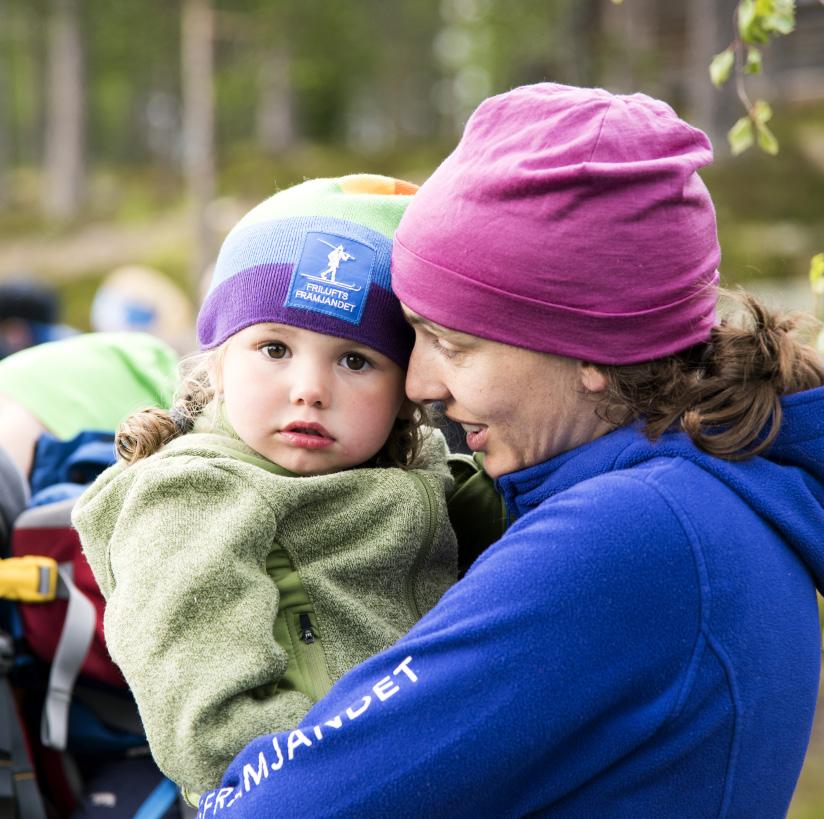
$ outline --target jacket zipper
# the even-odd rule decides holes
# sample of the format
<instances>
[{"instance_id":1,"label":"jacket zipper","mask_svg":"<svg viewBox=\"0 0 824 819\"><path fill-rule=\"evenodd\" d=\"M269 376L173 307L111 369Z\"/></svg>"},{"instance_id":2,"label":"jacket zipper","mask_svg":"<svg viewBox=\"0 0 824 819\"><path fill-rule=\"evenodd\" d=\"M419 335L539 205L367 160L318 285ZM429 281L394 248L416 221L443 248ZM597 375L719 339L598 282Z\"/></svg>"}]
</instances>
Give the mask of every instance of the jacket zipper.
<instances>
[{"instance_id":1,"label":"jacket zipper","mask_svg":"<svg viewBox=\"0 0 824 819\"><path fill-rule=\"evenodd\" d=\"M413 478L417 481L420 493L424 501L426 519L425 536L421 541L421 546L410 570L406 585L406 597L411 610L418 620L422 615L414 593L414 584L424 562L430 554L435 534L435 518L434 509L435 505L432 491L427 482L420 477L411 473Z\"/></svg>"},{"instance_id":2,"label":"jacket zipper","mask_svg":"<svg viewBox=\"0 0 824 819\"><path fill-rule=\"evenodd\" d=\"M294 643L297 663L303 674L309 689L306 693L316 702L327 693L332 684L320 638L308 612L300 612L291 618L293 638L297 638Z\"/></svg>"},{"instance_id":3,"label":"jacket zipper","mask_svg":"<svg viewBox=\"0 0 824 819\"><path fill-rule=\"evenodd\" d=\"M306 644L311 644L315 642L315 635L312 629L311 622L308 613L299 613L299 629L300 639Z\"/></svg>"}]
</instances>

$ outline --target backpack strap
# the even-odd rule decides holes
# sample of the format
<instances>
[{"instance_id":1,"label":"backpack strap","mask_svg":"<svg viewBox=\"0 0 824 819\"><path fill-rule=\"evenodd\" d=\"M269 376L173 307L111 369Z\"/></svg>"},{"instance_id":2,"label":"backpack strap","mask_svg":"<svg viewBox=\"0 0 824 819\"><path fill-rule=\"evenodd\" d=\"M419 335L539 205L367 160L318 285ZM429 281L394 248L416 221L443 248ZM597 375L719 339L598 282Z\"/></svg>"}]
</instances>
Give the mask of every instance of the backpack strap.
<instances>
[{"instance_id":1,"label":"backpack strap","mask_svg":"<svg viewBox=\"0 0 824 819\"><path fill-rule=\"evenodd\" d=\"M0 560L0 597L29 602L50 602L57 598L68 600L67 609L60 636L51 666L41 723L41 741L44 746L64 751L67 743L69 709L75 681L85 660L94 635L97 613L91 601L73 582L73 569L70 563L57 564L53 559L38 554Z\"/></svg>"},{"instance_id":2,"label":"backpack strap","mask_svg":"<svg viewBox=\"0 0 824 819\"><path fill-rule=\"evenodd\" d=\"M149 795L133 816L133 819L162 819L177 801L178 797L178 788L170 779L163 779Z\"/></svg>"},{"instance_id":3,"label":"backpack strap","mask_svg":"<svg viewBox=\"0 0 824 819\"><path fill-rule=\"evenodd\" d=\"M46 819L45 809L38 788L36 778L29 759L23 732L7 675L13 660L13 642L7 633L0 631L0 816L15 816L21 819Z\"/></svg>"},{"instance_id":4,"label":"backpack strap","mask_svg":"<svg viewBox=\"0 0 824 819\"><path fill-rule=\"evenodd\" d=\"M68 604L65 619L56 651L52 662L41 722L41 741L45 746L59 750L65 750L67 743L69 711L74 683L86 657L94 635L96 616L95 608L86 595L74 585L71 564L61 564L58 568L57 597L67 598Z\"/></svg>"}]
</instances>

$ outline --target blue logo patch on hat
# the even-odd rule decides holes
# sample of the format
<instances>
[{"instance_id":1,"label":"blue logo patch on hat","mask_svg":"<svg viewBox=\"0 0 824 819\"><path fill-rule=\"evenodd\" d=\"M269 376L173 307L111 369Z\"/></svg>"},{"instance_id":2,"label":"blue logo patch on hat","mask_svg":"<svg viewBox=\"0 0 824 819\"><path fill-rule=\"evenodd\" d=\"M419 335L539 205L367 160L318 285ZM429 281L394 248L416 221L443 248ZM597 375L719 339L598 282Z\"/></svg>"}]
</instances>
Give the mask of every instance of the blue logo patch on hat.
<instances>
[{"instance_id":1,"label":"blue logo patch on hat","mask_svg":"<svg viewBox=\"0 0 824 819\"><path fill-rule=\"evenodd\" d=\"M360 321L371 281L373 268L377 252L375 248L355 240L324 232L308 232L299 261L293 273L287 294L285 306L323 313L357 325Z\"/></svg>"}]
</instances>

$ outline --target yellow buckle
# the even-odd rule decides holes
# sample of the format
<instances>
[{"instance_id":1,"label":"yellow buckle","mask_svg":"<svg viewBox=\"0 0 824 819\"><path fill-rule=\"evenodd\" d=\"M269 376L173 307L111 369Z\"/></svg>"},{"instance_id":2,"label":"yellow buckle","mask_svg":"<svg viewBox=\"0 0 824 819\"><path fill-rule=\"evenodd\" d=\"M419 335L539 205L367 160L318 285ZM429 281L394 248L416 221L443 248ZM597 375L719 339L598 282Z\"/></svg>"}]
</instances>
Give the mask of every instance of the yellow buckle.
<instances>
[{"instance_id":1,"label":"yellow buckle","mask_svg":"<svg viewBox=\"0 0 824 819\"><path fill-rule=\"evenodd\" d=\"M8 558L0 560L0 597L27 603L49 602L54 600L56 596L58 574L56 561L52 558L40 555L28 555L28 556Z\"/></svg>"}]
</instances>

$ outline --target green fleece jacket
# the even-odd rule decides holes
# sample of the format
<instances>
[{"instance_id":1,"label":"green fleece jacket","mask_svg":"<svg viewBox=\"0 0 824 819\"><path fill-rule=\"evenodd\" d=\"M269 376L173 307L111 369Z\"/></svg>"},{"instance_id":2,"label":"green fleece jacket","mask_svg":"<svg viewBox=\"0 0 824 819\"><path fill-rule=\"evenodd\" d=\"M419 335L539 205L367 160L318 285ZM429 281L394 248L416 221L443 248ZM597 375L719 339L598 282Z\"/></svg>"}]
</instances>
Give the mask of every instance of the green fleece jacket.
<instances>
[{"instance_id":1,"label":"green fleece jacket","mask_svg":"<svg viewBox=\"0 0 824 819\"><path fill-rule=\"evenodd\" d=\"M447 513L446 496L453 488L443 436L435 431L426 440L423 469L359 468L323 476L297 477L256 454L233 435L198 432L198 428L130 467L120 463L103 473L77 502L72 519L107 604L104 621L107 646L135 695L153 755L163 771L186 791L197 792L217 785L228 762L256 735L295 727L315 701L352 666L397 641L457 578L457 546Z\"/></svg>"}]
</instances>

